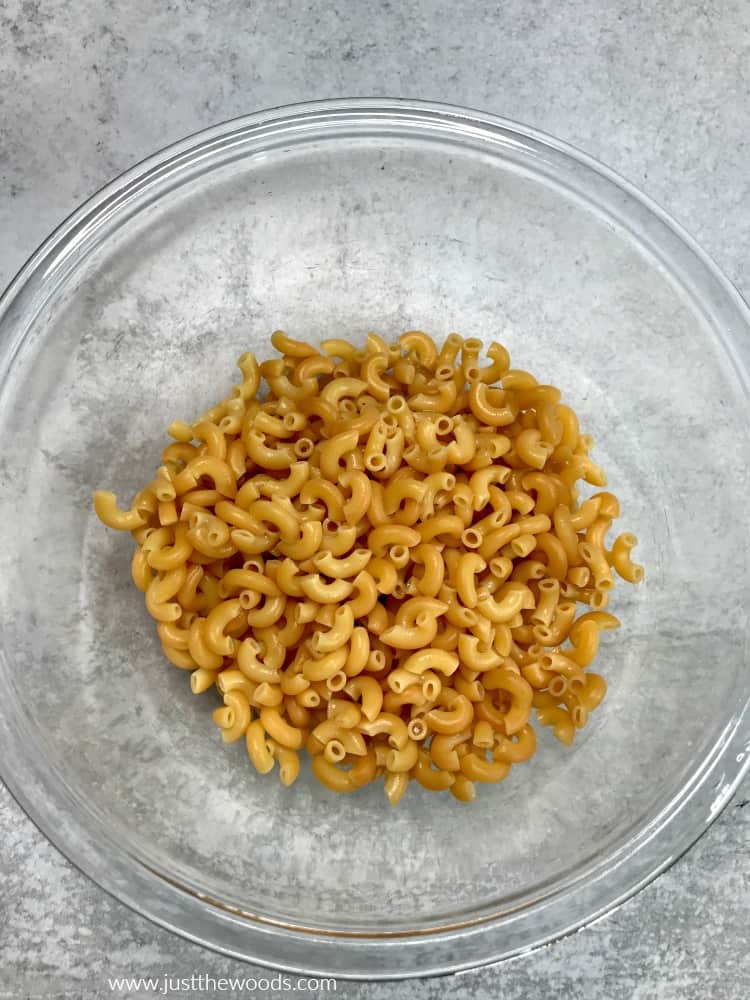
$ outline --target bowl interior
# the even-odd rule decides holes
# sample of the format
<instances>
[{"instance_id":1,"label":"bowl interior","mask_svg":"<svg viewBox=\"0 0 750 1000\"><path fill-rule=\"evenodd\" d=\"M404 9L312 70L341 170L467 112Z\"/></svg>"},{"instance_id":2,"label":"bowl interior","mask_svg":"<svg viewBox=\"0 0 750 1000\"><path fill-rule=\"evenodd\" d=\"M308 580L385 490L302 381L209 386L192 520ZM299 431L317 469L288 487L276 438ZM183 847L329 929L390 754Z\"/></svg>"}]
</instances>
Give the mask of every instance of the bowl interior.
<instances>
[{"instance_id":1,"label":"bowl interior","mask_svg":"<svg viewBox=\"0 0 750 1000\"><path fill-rule=\"evenodd\" d=\"M311 142L241 158L182 184L120 225L37 310L0 400L3 436L0 605L5 662L17 700L60 783L136 857L173 880L224 904L294 925L347 930L426 928L501 909L548 890L624 844L679 790L723 734L740 679L746 642L748 517L743 498L749 460L745 395L705 316L641 241L545 174L497 151L493 155L435 140L382 137ZM472 807L413 787L397 810L390 809L379 786L342 799L317 786L306 770L292 790L250 768L242 743L224 748L210 718L215 696L192 697L187 675L162 659L154 627L128 574L132 540L107 531L92 515L91 492L102 486L127 499L154 474L170 420L190 418L226 394L238 355L249 348L265 357L269 334L278 327L312 342L331 335L361 341L371 328L389 337L410 328L503 340L515 364L560 387L597 443L595 452L622 504L621 530L635 531L648 578L639 588L618 585L611 605L624 627L604 640L597 669L607 678L610 695L569 750L541 731L539 753L500 786L482 788Z\"/></svg>"}]
</instances>

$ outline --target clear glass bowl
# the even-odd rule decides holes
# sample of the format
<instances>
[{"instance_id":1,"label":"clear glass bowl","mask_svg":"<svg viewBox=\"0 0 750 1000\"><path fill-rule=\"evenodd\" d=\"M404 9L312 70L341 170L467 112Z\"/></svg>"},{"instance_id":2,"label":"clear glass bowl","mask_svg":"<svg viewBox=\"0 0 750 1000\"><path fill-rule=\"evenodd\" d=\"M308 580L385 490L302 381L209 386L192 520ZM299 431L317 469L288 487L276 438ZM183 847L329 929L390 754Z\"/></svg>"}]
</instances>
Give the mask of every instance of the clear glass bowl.
<instances>
[{"instance_id":1,"label":"clear glass bowl","mask_svg":"<svg viewBox=\"0 0 750 1000\"><path fill-rule=\"evenodd\" d=\"M631 186L576 151L524 127L472 112L414 102L338 101L265 112L219 126L158 153L99 192L55 232L19 274L0 303L0 462L1 763L3 776L26 811L70 859L112 894L166 927L227 953L285 969L373 979L456 970L518 954L593 920L647 883L695 840L729 798L749 760L746 612L748 605L748 385L733 345L750 331L748 311L735 291L689 237ZM648 578L639 588L619 587L613 604L625 627L603 644L600 665L610 684L609 697L570 750L543 732L537 756L468 807L414 787L394 811L376 786L348 798L332 796L305 774L291 791L252 771L241 744L225 748L210 720L212 698L191 696L185 673L163 661L152 623L129 579L130 539L105 530L92 515L91 492L100 485L128 498L153 471L171 418L191 416L223 395L242 350L265 352L268 334L278 326L301 338L361 337L372 328L390 335L418 326L440 337L451 331L507 342L516 363L561 386L590 432L624 510L623 527L638 533Z\"/></svg>"}]
</instances>

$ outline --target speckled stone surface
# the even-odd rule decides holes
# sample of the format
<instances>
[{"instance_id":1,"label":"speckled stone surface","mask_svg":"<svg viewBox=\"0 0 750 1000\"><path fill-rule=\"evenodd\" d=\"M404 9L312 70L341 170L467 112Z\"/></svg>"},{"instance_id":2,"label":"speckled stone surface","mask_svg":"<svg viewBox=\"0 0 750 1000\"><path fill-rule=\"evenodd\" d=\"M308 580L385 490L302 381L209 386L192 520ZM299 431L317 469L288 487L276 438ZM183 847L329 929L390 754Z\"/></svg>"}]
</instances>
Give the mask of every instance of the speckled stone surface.
<instances>
[{"instance_id":1,"label":"speckled stone surface","mask_svg":"<svg viewBox=\"0 0 750 1000\"><path fill-rule=\"evenodd\" d=\"M652 195L686 225L744 293L750 292L749 254L750 147L746 138L750 112L750 12L744 4L665 2L656 5L510 2L494 6L455 2L350 3L338 14L333 5L290 3L127 3L0 2L0 281L3 285L49 230L83 198L130 164L166 143L214 122L265 106L318 97L382 94L416 96L479 107L543 128L603 159ZM501 967L405 985L339 983L337 995L355 998L500 997L516 1000L555 997L743 1000L750 992L748 928L750 785L747 781L712 829L671 870L613 914L562 942ZM0 797L0 998L111 996L106 979L112 976L265 976L266 972L220 957L158 929L104 894L60 857L3 791ZM115 996L149 996L125 989ZM223 996L253 996L229 989Z\"/></svg>"}]
</instances>

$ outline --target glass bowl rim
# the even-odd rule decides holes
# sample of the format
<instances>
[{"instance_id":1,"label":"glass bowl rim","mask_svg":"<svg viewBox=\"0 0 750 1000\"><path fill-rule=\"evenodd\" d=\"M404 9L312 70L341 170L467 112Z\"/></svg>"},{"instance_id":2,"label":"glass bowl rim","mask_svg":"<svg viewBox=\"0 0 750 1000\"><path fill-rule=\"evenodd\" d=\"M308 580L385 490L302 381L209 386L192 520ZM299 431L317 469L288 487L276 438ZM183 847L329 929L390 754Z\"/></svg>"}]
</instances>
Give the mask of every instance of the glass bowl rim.
<instances>
[{"instance_id":1,"label":"glass bowl rim","mask_svg":"<svg viewBox=\"0 0 750 1000\"><path fill-rule=\"evenodd\" d=\"M638 832L633 849L597 875L594 898L576 881L504 915L425 932L368 936L331 934L264 921L259 915L243 914L198 894L149 867L106 836L100 839L70 807L63 790L53 785L43 759L28 755L11 718L0 712L0 775L23 811L70 862L103 889L147 918L196 942L229 955L286 971L367 980L403 978L454 972L523 954L595 921L641 889L685 852L722 811L750 765L750 734L741 729L750 705L740 702L711 753L647 828ZM17 312L23 315L28 285L53 296L65 265L72 269L95 249L97 228L118 215L126 219L150 186L167 177L176 181L202 158L206 169L224 161L227 147L254 134L295 137L341 139L352 122L375 133L390 123L416 138L430 129L449 128L454 141L490 145L493 136L512 137L582 169L585 177L604 182L608 192L622 195L688 253L690 265L712 284L739 325L750 332L750 311L738 291L692 237L647 195L594 158L538 130L494 115L434 102L405 99L357 98L298 103L241 116L195 133L147 157L101 188L62 222L23 265L0 298L0 326ZM545 909L548 922L543 930L504 946L502 930L514 922L531 923ZM750 380L736 348L737 335L728 335L725 328L721 340L748 398ZM25 333L0 344L0 389ZM641 873L634 861L645 843L660 846L658 863ZM75 251L89 239L88 250L78 259ZM690 812L689 828L676 822ZM602 886L617 868L619 877ZM708 787L718 771L719 783Z\"/></svg>"}]
</instances>

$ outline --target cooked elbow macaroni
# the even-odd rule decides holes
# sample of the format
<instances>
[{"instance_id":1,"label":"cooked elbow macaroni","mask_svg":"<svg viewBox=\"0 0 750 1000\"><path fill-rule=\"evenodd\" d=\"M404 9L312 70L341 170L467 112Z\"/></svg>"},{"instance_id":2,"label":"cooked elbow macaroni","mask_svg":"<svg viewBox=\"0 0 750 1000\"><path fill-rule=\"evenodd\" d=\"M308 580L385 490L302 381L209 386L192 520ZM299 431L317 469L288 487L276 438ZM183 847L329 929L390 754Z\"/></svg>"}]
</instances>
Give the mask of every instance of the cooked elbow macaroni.
<instances>
[{"instance_id":1,"label":"cooked elbow macaroni","mask_svg":"<svg viewBox=\"0 0 750 1000\"><path fill-rule=\"evenodd\" d=\"M412 780L430 791L448 791L461 803L474 800L476 783L497 783L536 752L534 719L567 746L605 696L606 682L588 669L598 654L600 633L620 625L606 610L616 574L632 584L641 581L644 569L630 560L636 537L624 532L607 549L606 536L620 511L616 496L605 491L580 499L576 482L605 486L604 472L588 458L592 439L580 433L576 413L560 402L560 391L511 366L507 349L492 343L486 365L479 364L481 342L451 334L441 349L422 331L407 331L393 345L370 333L363 351L342 340L325 340L320 350L277 331L270 340L283 357L260 365L250 353L239 358L242 379L228 397L192 423L173 422L157 475L125 511L107 490L94 494L94 511L108 527L131 532L137 546L131 569L170 663L189 671L193 693L215 689L224 701L212 713L225 743L244 739L249 760L261 774L277 768L284 786L297 780L302 749L312 758L312 773L330 790L350 793L381 777L389 803L398 804Z\"/></svg>"}]
</instances>

